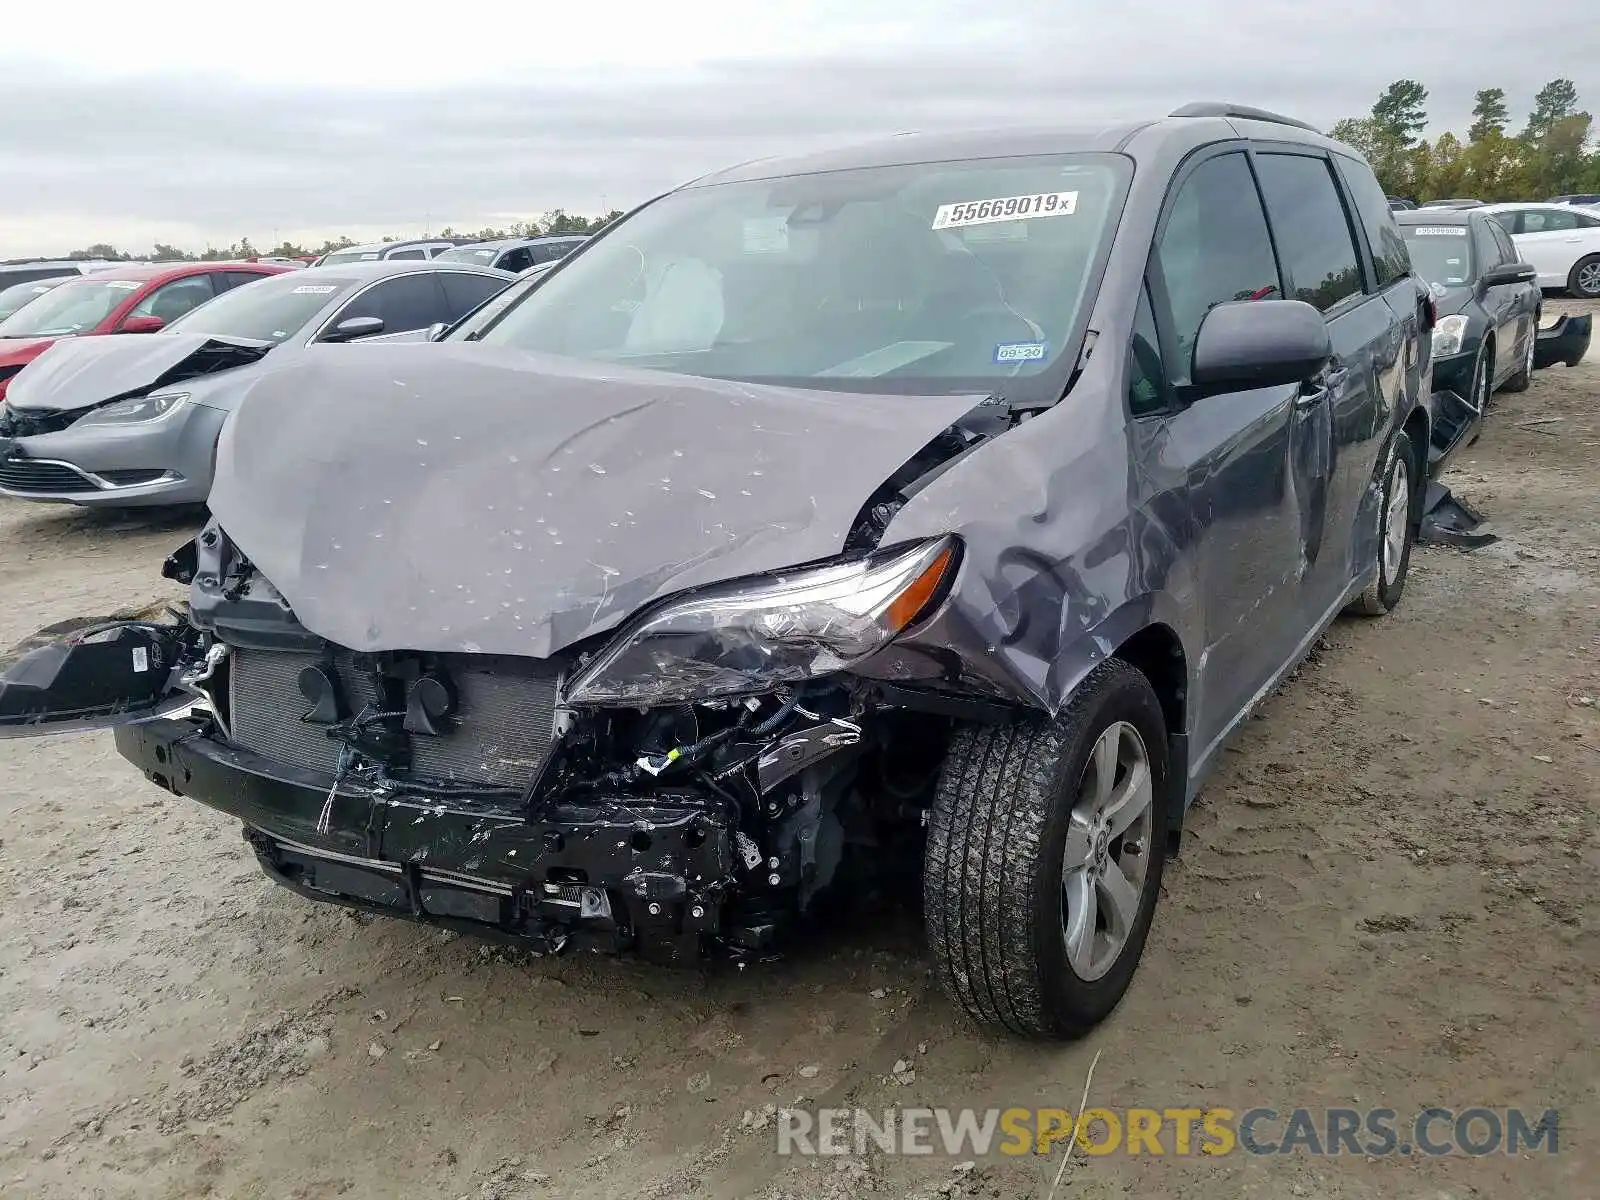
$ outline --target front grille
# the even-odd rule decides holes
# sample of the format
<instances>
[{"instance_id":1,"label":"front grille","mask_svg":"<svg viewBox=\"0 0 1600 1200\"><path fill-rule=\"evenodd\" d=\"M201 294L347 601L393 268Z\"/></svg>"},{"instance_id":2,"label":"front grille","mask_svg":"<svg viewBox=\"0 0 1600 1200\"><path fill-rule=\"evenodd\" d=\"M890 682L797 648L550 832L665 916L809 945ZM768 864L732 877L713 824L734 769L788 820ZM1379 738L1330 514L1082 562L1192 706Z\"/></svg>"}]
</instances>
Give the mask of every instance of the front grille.
<instances>
[{"instance_id":1,"label":"front grille","mask_svg":"<svg viewBox=\"0 0 1600 1200\"><path fill-rule=\"evenodd\" d=\"M0 412L0 436L29 437L58 432L67 428L84 414L83 410L25 409L8 404Z\"/></svg>"},{"instance_id":2,"label":"front grille","mask_svg":"<svg viewBox=\"0 0 1600 1200\"><path fill-rule=\"evenodd\" d=\"M0 461L0 486L14 491L43 493L95 491L94 485L75 469L58 463L13 458Z\"/></svg>"},{"instance_id":3,"label":"front grille","mask_svg":"<svg viewBox=\"0 0 1600 1200\"><path fill-rule=\"evenodd\" d=\"M547 754L554 734L558 667L542 661L484 656L440 656L435 662L457 690L457 709L441 736L412 735L411 779L495 786L526 785ZM329 660L319 654L235 649L230 657L230 728L234 742L265 757L332 775L337 765L339 743L327 737L323 728L302 721L310 705L298 688L298 676L306 666L329 666ZM355 655L342 650L335 653L331 664L353 713L377 704L379 689L370 670L357 669Z\"/></svg>"}]
</instances>

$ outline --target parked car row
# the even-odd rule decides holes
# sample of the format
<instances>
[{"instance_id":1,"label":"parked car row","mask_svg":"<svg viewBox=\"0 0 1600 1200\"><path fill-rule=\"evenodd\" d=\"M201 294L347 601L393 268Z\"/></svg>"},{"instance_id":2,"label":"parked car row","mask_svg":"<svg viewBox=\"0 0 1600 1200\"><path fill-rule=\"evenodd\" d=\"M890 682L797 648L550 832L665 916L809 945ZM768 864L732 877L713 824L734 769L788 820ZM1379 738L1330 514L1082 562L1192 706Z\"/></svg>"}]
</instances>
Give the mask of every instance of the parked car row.
<instances>
[{"instance_id":1,"label":"parked car row","mask_svg":"<svg viewBox=\"0 0 1600 1200\"><path fill-rule=\"evenodd\" d=\"M227 263L184 263L161 265L122 264L110 269L73 277L36 296L0 321L0 399L4 399L16 374L63 338L119 333L152 333L194 308L231 289L287 269L267 264Z\"/></svg>"},{"instance_id":2,"label":"parked car row","mask_svg":"<svg viewBox=\"0 0 1600 1200\"><path fill-rule=\"evenodd\" d=\"M454 323L513 282L509 273L465 263L390 261L291 270L261 266L250 277L273 275L247 287L236 287L232 272L197 266L153 276L132 290L139 273L114 272L116 280L93 276L55 291L51 300L75 287L89 289L87 298L23 311L30 336L11 356L37 360L11 379L0 419L0 495L94 506L124 507L205 502L209 494L218 433L248 385L240 375L278 348L424 336ZM163 297L177 296L170 307L186 304L196 283L227 285L227 293L166 320L162 315ZM162 330L150 338L86 337L57 340L61 333L141 332L140 319ZM124 296L122 302L93 327L82 327L103 305L102 295Z\"/></svg>"}]
</instances>

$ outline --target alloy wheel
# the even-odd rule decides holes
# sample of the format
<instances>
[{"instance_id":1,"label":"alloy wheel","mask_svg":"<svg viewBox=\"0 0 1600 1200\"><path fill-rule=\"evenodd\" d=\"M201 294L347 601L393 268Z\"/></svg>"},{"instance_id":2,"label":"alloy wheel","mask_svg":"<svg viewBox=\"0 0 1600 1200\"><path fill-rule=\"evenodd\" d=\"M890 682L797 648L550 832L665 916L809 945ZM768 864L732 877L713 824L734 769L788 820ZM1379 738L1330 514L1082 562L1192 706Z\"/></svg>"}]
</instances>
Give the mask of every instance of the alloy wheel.
<instances>
[{"instance_id":1,"label":"alloy wheel","mask_svg":"<svg viewBox=\"0 0 1600 1200\"><path fill-rule=\"evenodd\" d=\"M1068 961L1075 975L1086 981L1102 978L1117 960L1136 924L1153 847L1152 826L1154 790L1148 750L1138 730L1128 722L1115 722L1102 733L1092 749L1072 807L1063 858L1062 885L1063 932Z\"/></svg>"},{"instance_id":2,"label":"alloy wheel","mask_svg":"<svg viewBox=\"0 0 1600 1200\"><path fill-rule=\"evenodd\" d=\"M1586 297L1591 298L1600 297L1600 262L1594 262L1585 265L1577 272L1577 290Z\"/></svg>"},{"instance_id":3,"label":"alloy wheel","mask_svg":"<svg viewBox=\"0 0 1600 1200\"><path fill-rule=\"evenodd\" d=\"M1410 518L1410 476L1405 462L1397 455L1392 466L1387 493L1388 499L1385 510L1381 560L1384 585L1391 584L1397 575L1404 557Z\"/></svg>"}]
</instances>

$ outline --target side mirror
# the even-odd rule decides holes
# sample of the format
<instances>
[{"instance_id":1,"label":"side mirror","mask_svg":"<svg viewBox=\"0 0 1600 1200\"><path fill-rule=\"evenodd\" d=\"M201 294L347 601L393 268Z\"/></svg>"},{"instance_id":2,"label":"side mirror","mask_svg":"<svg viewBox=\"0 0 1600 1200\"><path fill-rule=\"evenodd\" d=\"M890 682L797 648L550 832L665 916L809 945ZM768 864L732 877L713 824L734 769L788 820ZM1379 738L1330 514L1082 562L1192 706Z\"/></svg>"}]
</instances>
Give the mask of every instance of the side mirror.
<instances>
[{"instance_id":1,"label":"side mirror","mask_svg":"<svg viewBox=\"0 0 1600 1200\"><path fill-rule=\"evenodd\" d=\"M438 341L450 326L445 322L434 322L427 328L427 341Z\"/></svg>"},{"instance_id":2,"label":"side mirror","mask_svg":"<svg viewBox=\"0 0 1600 1200\"><path fill-rule=\"evenodd\" d=\"M1204 392L1252 389L1301 383L1315 375L1332 356L1332 346L1324 317L1311 305L1297 299L1226 302L1213 307L1203 319L1196 336L1191 375L1193 385Z\"/></svg>"},{"instance_id":3,"label":"side mirror","mask_svg":"<svg viewBox=\"0 0 1600 1200\"><path fill-rule=\"evenodd\" d=\"M152 333L164 329L165 322L163 318L151 315L129 317L124 320L118 331L122 333Z\"/></svg>"},{"instance_id":4,"label":"side mirror","mask_svg":"<svg viewBox=\"0 0 1600 1200\"><path fill-rule=\"evenodd\" d=\"M1531 264L1519 262L1499 266L1485 272L1478 281L1478 289L1483 290L1496 286L1532 283L1537 279L1537 271Z\"/></svg>"},{"instance_id":5,"label":"side mirror","mask_svg":"<svg viewBox=\"0 0 1600 1200\"><path fill-rule=\"evenodd\" d=\"M339 323L331 330L322 336L321 341L331 343L345 342L361 338L373 336L382 332L385 324L381 318L370 316L349 317Z\"/></svg>"}]
</instances>

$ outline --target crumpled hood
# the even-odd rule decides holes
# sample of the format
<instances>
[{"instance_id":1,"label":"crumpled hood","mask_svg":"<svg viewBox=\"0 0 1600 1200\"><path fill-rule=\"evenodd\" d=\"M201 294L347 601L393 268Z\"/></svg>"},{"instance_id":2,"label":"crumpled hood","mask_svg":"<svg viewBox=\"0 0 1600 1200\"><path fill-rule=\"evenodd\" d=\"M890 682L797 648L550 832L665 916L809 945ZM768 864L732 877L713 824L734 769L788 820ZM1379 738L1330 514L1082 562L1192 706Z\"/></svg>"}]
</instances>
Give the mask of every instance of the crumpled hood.
<instances>
[{"instance_id":1,"label":"crumpled hood","mask_svg":"<svg viewBox=\"0 0 1600 1200\"><path fill-rule=\"evenodd\" d=\"M644 603L688 587L836 555L868 495L922 446L978 403L981 397L908 397L815 392L634 370L478 345L367 346L360 354L311 352L252 381L220 441L210 508L228 536L282 594L306 629L357 650L402 649L543 656L617 623Z\"/></svg>"},{"instance_id":2,"label":"crumpled hood","mask_svg":"<svg viewBox=\"0 0 1600 1200\"><path fill-rule=\"evenodd\" d=\"M11 381L6 400L15 407L60 410L88 409L107 401L257 360L272 348L270 343L218 338L197 334L112 335L62 339L45 351Z\"/></svg>"}]
</instances>

